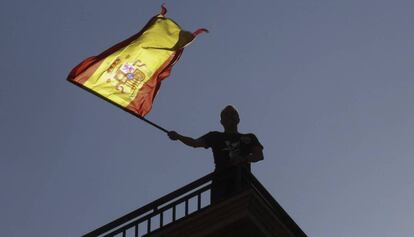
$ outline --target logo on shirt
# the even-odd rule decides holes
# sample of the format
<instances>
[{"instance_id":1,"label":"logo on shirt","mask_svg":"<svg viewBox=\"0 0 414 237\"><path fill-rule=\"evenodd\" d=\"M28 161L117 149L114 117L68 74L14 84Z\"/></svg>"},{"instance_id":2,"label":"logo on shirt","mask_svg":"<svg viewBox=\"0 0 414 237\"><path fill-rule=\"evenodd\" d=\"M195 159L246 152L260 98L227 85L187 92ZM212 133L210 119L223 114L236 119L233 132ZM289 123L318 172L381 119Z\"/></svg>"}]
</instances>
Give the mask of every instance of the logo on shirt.
<instances>
[{"instance_id":1,"label":"logo on shirt","mask_svg":"<svg viewBox=\"0 0 414 237\"><path fill-rule=\"evenodd\" d=\"M229 155L230 159L231 158L239 157L240 155L240 141L234 142L233 142L226 140L225 143L226 147L222 149L224 150L222 151L228 151Z\"/></svg>"}]
</instances>

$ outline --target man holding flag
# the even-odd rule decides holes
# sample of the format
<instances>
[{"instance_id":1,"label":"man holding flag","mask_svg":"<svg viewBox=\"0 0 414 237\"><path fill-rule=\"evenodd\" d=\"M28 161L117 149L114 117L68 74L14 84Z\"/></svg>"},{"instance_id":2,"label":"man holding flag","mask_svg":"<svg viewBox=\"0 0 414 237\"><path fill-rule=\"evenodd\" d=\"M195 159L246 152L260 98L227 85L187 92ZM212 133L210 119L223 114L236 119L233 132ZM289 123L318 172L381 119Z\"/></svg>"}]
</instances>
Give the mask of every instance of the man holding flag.
<instances>
[{"instance_id":1,"label":"man holding flag","mask_svg":"<svg viewBox=\"0 0 414 237\"><path fill-rule=\"evenodd\" d=\"M237 111L234 107L229 105L224 108L220 114L221 120L220 120L225 132L210 132L197 139L181 135L174 131L169 131L168 136L173 140L178 140L187 145L195 148L202 147L212 149L215 163L215 175L213 179L211 194L211 202L214 203L226 198L243 189L242 176L243 170L250 172L250 163L263 160L263 147L254 134L243 134L238 132L239 115Z\"/></svg>"},{"instance_id":2,"label":"man holding flag","mask_svg":"<svg viewBox=\"0 0 414 237\"><path fill-rule=\"evenodd\" d=\"M185 46L192 42L197 35L208 30L201 28L192 33L184 30L174 21L165 17L167 10L163 5L161 12L150 20L141 31L127 39L115 45L98 55L87 58L74 68L67 77L69 81L85 89L128 112L155 127L167 133L172 140L179 140L185 144L194 147L212 148L216 165L215 174L212 185L211 198L212 203L233 194L241 189L241 174L242 170L250 171L250 163L259 161L263 159L262 146L254 134L242 134L238 132L239 115L234 107L228 106L221 112L221 123L224 128L224 132L210 132L197 139L183 136L173 131L169 131L143 117L151 110L154 99L163 80L170 75L172 68L180 57Z\"/></svg>"}]
</instances>

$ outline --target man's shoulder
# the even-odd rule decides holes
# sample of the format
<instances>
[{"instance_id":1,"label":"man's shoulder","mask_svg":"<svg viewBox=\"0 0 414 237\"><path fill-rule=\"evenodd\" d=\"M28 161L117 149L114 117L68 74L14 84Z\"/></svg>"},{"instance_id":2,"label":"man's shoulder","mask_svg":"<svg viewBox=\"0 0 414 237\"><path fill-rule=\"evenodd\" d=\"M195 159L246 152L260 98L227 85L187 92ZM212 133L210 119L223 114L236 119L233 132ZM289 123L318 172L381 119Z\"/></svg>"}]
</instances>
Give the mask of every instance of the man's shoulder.
<instances>
[{"instance_id":1,"label":"man's shoulder","mask_svg":"<svg viewBox=\"0 0 414 237\"><path fill-rule=\"evenodd\" d=\"M208 148L216 145L218 141L220 141L222 138L222 136L220 132L216 131L211 131L207 133L199 138L199 140L200 140L206 144L206 146L204 147Z\"/></svg>"},{"instance_id":2,"label":"man's shoulder","mask_svg":"<svg viewBox=\"0 0 414 237\"><path fill-rule=\"evenodd\" d=\"M223 135L223 133L218 131L211 131L207 133L206 132L205 136L218 136Z\"/></svg>"},{"instance_id":3,"label":"man's shoulder","mask_svg":"<svg viewBox=\"0 0 414 237\"><path fill-rule=\"evenodd\" d=\"M241 133L240 135L243 137L252 137L256 138L256 135L253 133Z\"/></svg>"},{"instance_id":4,"label":"man's shoulder","mask_svg":"<svg viewBox=\"0 0 414 237\"><path fill-rule=\"evenodd\" d=\"M246 144L247 145L259 146L263 148L263 146L262 146L254 133L248 133L244 134L241 134L240 141L241 139L242 143Z\"/></svg>"},{"instance_id":5,"label":"man's shoulder","mask_svg":"<svg viewBox=\"0 0 414 237\"><path fill-rule=\"evenodd\" d=\"M207 141L215 140L216 138L221 136L222 133L221 133L217 131L211 131L207 133L200 137L200 139Z\"/></svg>"}]
</instances>

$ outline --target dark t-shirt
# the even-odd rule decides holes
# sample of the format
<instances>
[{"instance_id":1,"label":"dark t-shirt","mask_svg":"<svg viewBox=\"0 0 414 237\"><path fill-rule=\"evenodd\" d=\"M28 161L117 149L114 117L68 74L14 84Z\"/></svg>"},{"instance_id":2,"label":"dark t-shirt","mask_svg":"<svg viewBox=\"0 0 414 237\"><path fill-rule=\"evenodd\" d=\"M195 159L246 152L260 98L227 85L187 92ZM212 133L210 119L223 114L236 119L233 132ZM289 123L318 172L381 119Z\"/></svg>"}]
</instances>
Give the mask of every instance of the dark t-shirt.
<instances>
[{"instance_id":1,"label":"dark t-shirt","mask_svg":"<svg viewBox=\"0 0 414 237\"><path fill-rule=\"evenodd\" d=\"M215 163L216 167L216 170L220 170L232 167L229 159L234 158L241 156L242 157L248 156L247 155L252 152L253 148L258 146L263 149L263 147L260 143L255 135L250 133L248 134L239 134L241 133L231 134L225 133L214 131L215 132L210 132L201 137L200 139L204 140L207 146L206 148L212 148ZM250 163L243 163L249 171L250 169Z\"/></svg>"}]
</instances>

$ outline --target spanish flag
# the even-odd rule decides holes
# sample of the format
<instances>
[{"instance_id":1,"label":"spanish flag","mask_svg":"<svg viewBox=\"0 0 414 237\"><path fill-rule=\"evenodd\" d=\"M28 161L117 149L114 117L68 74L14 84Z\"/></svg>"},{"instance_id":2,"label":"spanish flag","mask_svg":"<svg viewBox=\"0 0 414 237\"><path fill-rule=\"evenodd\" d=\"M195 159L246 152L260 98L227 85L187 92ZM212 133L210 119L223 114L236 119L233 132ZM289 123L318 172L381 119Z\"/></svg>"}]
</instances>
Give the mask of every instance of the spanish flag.
<instances>
[{"instance_id":1,"label":"spanish flag","mask_svg":"<svg viewBox=\"0 0 414 237\"><path fill-rule=\"evenodd\" d=\"M87 58L74 68L73 68L68 77L68 80L107 100L129 112L141 117L145 116L151 109L154 98L160 86L162 80L169 76L172 68L182 54L184 47L188 45L198 34L207 30L203 29L199 29L192 33L181 29L179 25L172 20L165 17L167 10L162 5L161 13L150 19L141 31L127 39L115 45L98 55Z\"/></svg>"}]
</instances>

